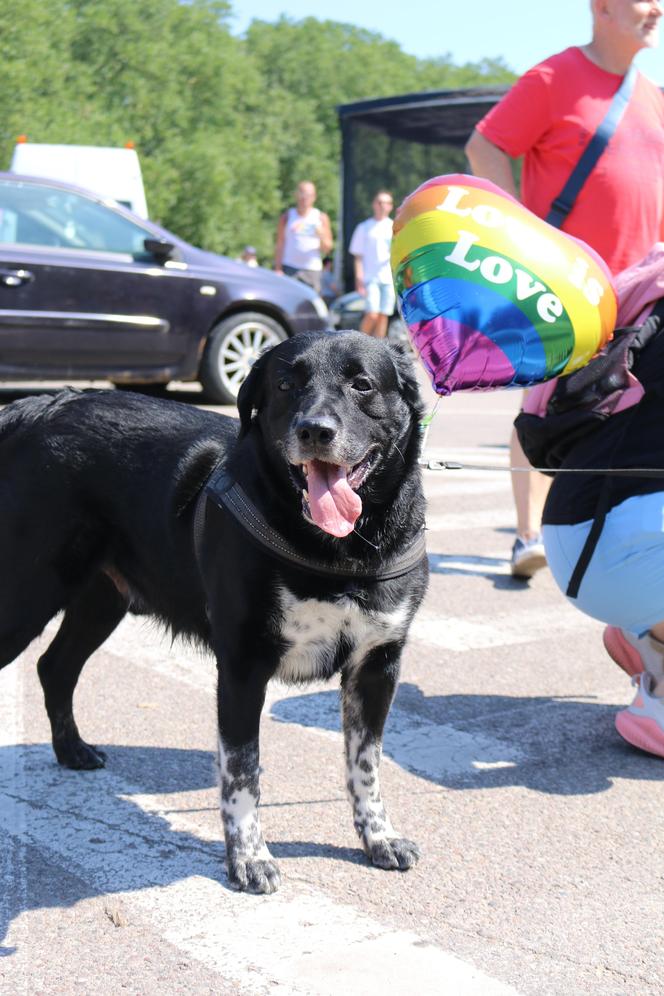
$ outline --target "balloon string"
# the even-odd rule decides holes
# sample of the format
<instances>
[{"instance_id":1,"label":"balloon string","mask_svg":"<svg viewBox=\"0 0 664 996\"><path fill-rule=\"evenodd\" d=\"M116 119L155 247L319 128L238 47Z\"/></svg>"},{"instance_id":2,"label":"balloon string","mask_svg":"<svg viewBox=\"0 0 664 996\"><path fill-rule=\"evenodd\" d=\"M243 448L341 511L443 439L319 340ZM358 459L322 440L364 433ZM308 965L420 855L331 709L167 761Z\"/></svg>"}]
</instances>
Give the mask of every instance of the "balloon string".
<instances>
[{"instance_id":1,"label":"balloon string","mask_svg":"<svg viewBox=\"0 0 664 996\"><path fill-rule=\"evenodd\" d=\"M421 444L422 451L425 449L430 428L437 411L440 400L440 396L437 396L433 409L432 409L429 414L423 417L419 424L422 437Z\"/></svg>"}]
</instances>

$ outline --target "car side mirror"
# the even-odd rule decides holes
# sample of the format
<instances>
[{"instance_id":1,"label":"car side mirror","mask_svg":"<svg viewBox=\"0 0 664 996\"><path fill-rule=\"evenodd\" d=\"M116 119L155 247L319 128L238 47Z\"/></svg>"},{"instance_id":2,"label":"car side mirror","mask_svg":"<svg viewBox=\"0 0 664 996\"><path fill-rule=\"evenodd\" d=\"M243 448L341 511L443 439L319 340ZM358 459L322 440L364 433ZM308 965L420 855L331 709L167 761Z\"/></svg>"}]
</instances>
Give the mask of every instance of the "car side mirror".
<instances>
[{"instance_id":1,"label":"car side mirror","mask_svg":"<svg viewBox=\"0 0 664 996\"><path fill-rule=\"evenodd\" d=\"M176 246L168 241L155 238L144 238L144 248L157 262L164 263L169 260L178 259L179 253Z\"/></svg>"}]
</instances>

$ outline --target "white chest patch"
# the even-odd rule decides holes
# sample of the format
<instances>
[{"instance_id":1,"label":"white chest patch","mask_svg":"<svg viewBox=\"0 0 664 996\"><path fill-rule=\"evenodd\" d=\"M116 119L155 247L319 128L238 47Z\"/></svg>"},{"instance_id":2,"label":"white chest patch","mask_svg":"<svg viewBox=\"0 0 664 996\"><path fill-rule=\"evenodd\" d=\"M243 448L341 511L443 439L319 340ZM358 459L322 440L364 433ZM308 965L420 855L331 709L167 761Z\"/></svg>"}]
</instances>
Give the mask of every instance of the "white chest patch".
<instances>
[{"instance_id":1,"label":"white chest patch","mask_svg":"<svg viewBox=\"0 0 664 996\"><path fill-rule=\"evenodd\" d=\"M333 602L310 599L299 599L283 586L279 591L282 620L281 636L288 645L275 675L285 682L297 683L330 676L339 666L341 659L350 667L357 666L369 651L381 644L403 636L408 614L408 603L405 599L395 610L383 613L364 610L352 599L343 599Z\"/></svg>"}]
</instances>

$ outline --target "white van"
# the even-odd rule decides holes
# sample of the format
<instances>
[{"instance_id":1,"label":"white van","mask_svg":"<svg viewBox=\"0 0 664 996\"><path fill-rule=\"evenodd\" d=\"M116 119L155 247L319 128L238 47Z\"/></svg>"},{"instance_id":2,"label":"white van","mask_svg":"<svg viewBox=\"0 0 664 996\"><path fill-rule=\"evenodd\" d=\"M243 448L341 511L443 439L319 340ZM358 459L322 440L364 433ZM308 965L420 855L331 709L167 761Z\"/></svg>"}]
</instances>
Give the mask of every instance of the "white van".
<instances>
[{"instance_id":1,"label":"white van","mask_svg":"<svg viewBox=\"0 0 664 996\"><path fill-rule=\"evenodd\" d=\"M138 156L134 148L124 148L45 144L20 141L15 146L10 168L11 172L31 176L58 180L74 184L104 197L113 199L143 218L148 218L148 211Z\"/></svg>"}]
</instances>

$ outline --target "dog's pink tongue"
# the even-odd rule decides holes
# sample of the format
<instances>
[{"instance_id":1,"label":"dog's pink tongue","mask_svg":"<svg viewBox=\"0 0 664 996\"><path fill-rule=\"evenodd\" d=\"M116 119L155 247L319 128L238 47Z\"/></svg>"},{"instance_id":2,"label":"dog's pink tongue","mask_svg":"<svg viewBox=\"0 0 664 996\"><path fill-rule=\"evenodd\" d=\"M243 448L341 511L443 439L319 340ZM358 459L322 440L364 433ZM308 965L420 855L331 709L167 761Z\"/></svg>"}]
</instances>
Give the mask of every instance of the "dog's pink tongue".
<instances>
[{"instance_id":1,"label":"dog's pink tongue","mask_svg":"<svg viewBox=\"0 0 664 996\"><path fill-rule=\"evenodd\" d=\"M353 530L355 522L362 512L362 501L348 484L345 468L332 464L314 460L307 463L307 488L309 496L309 506L312 518L319 528L337 537L345 537Z\"/></svg>"}]
</instances>

